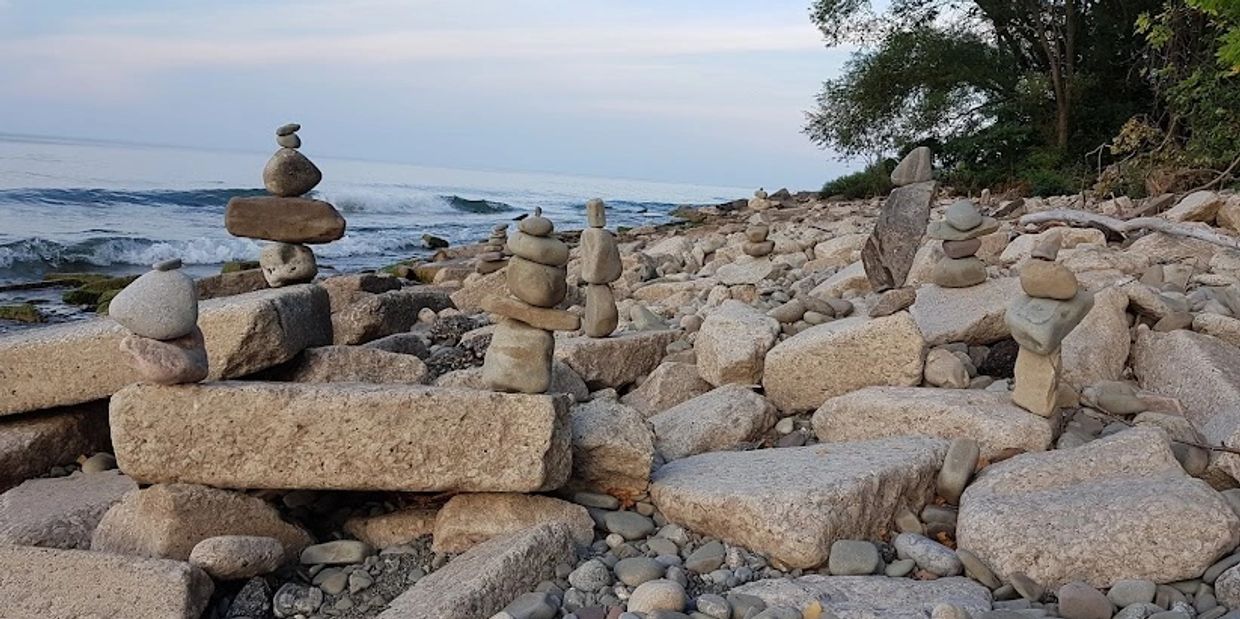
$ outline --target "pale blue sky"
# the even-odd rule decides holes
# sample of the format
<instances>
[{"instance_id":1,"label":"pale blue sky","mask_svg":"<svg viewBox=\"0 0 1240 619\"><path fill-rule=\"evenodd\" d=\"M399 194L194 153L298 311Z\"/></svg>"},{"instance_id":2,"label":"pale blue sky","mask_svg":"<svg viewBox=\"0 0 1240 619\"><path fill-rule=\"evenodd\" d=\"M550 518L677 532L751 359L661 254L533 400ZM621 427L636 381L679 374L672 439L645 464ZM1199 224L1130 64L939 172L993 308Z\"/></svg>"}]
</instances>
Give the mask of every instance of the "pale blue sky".
<instances>
[{"instance_id":1,"label":"pale blue sky","mask_svg":"<svg viewBox=\"0 0 1240 619\"><path fill-rule=\"evenodd\" d=\"M815 188L847 167L811 145L799 130L821 80L838 73L848 51L825 49L808 16L808 0L337 0L0 0L0 132L69 136L257 151L273 148L273 128L289 119L302 123L306 152L451 167L540 171L747 186Z\"/></svg>"}]
</instances>

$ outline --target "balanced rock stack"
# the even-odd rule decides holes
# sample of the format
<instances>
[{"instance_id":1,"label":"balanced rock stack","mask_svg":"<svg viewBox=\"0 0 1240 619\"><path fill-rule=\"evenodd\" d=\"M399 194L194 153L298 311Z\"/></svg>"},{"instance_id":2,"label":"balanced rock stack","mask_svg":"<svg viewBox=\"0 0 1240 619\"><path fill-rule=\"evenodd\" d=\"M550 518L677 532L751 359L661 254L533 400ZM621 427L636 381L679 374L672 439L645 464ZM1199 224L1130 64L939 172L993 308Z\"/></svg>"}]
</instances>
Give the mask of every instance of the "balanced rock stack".
<instances>
[{"instance_id":1,"label":"balanced rock stack","mask_svg":"<svg viewBox=\"0 0 1240 619\"><path fill-rule=\"evenodd\" d=\"M181 260L175 259L156 263L151 271L139 277L118 293L109 306L109 316L131 332L120 342L120 349L125 353L143 381L168 385L199 382L208 376L208 363L203 334L197 325L198 313L197 293L193 280L180 271Z\"/></svg>"},{"instance_id":2,"label":"balanced rock stack","mask_svg":"<svg viewBox=\"0 0 1240 619\"><path fill-rule=\"evenodd\" d=\"M910 152L892 172L891 181L895 187L883 204L872 232L863 245L861 253L862 264L867 278L873 290L879 292L904 286L927 228L931 207L937 191L932 172L932 154L928 148L920 147Z\"/></svg>"},{"instance_id":3,"label":"balanced rock stack","mask_svg":"<svg viewBox=\"0 0 1240 619\"><path fill-rule=\"evenodd\" d=\"M494 331L483 365L483 380L492 390L533 394L545 392L550 385L554 342L551 330L575 331L580 328L580 320L575 314L553 308L563 300L567 292L566 269L569 251L567 245L551 235L554 228L552 222L541 215L541 209L536 208L532 216L524 218L518 225L518 233L508 240L508 248L513 254L506 273L506 282L509 290L516 298L493 296L483 298L481 308L501 318Z\"/></svg>"},{"instance_id":4,"label":"balanced rock stack","mask_svg":"<svg viewBox=\"0 0 1240 619\"><path fill-rule=\"evenodd\" d=\"M507 242L507 224L498 224L493 227L489 238L484 247L484 252L477 256L476 271L481 274L487 274L497 271L506 265L505 247Z\"/></svg>"},{"instance_id":5,"label":"balanced rock stack","mask_svg":"<svg viewBox=\"0 0 1240 619\"><path fill-rule=\"evenodd\" d=\"M1009 307L1006 313L1006 321L1014 338L1020 346L1015 366L1015 386L1012 397L1015 404L1031 412L1048 417L1056 410L1062 364L1060 346L1063 340L1081 321L1093 306L1093 294L1079 288L1075 274L1066 267L1056 262L1061 237L1053 234L1033 249L1031 260L1020 270L1020 281L1023 292Z\"/></svg>"},{"instance_id":6,"label":"balanced rock stack","mask_svg":"<svg viewBox=\"0 0 1240 619\"><path fill-rule=\"evenodd\" d=\"M761 257L769 255L774 250L774 242L767 239L769 232L769 226L763 223L748 226L745 232L746 236L746 241L742 247L745 254L754 257Z\"/></svg>"},{"instance_id":7,"label":"balanced rock stack","mask_svg":"<svg viewBox=\"0 0 1240 619\"><path fill-rule=\"evenodd\" d=\"M971 201L964 200L953 203L947 210L945 220L931 223L926 234L933 239L941 240L945 257L936 264L932 277L935 284L946 288L962 288L980 284L987 279L985 264L975 256L981 245L980 237L993 233L998 229L998 221L991 217L983 217Z\"/></svg>"},{"instance_id":8,"label":"balanced rock stack","mask_svg":"<svg viewBox=\"0 0 1240 619\"><path fill-rule=\"evenodd\" d=\"M613 234L604 228L606 221L605 206L602 200L593 199L587 202L587 228L582 231L580 242L581 262L581 277L587 284L583 331L589 337L600 338L609 336L618 326L618 313L611 284L621 277L622 265L617 242Z\"/></svg>"},{"instance_id":9,"label":"balanced rock stack","mask_svg":"<svg viewBox=\"0 0 1240 619\"><path fill-rule=\"evenodd\" d=\"M294 123L281 126L276 131L279 149L267 163L263 172L264 185L271 196L231 198L225 216L226 229L235 236L273 241L261 250L259 262L266 280L270 286L277 287L311 281L317 273L317 266L313 252L306 244L328 243L343 237L346 221L330 203L302 197L316 187L323 177L320 170L298 150L302 143L297 133L301 126Z\"/></svg>"},{"instance_id":10,"label":"balanced rock stack","mask_svg":"<svg viewBox=\"0 0 1240 619\"><path fill-rule=\"evenodd\" d=\"M749 209L759 211L770 209L774 204L769 198L769 194L762 188L755 191L753 197L749 200L748 205Z\"/></svg>"}]
</instances>

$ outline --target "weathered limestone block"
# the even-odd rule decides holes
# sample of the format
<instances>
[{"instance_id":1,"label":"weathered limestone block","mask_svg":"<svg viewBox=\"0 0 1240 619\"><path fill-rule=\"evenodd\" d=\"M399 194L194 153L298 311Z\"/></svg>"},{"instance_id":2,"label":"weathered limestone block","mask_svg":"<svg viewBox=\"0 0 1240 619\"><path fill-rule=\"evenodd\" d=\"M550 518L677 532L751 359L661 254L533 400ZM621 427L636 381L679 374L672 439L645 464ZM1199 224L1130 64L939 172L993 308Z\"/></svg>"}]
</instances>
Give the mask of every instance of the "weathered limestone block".
<instances>
[{"instance_id":1,"label":"weathered limestone block","mask_svg":"<svg viewBox=\"0 0 1240 619\"><path fill-rule=\"evenodd\" d=\"M89 549L93 532L105 513L127 493L137 489L137 484L117 470L78 474L62 478L31 479L0 495L0 543L8 544L73 549Z\"/></svg>"},{"instance_id":2,"label":"weathered limestone block","mask_svg":"<svg viewBox=\"0 0 1240 619\"><path fill-rule=\"evenodd\" d=\"M314 383L353 382L384 384L421 384L426 380L427 366L416 356L357 346L321 346L307 349L278 374L278 378L288 381Z\"/></svg>"},{"instance_id":3,"label":"weathered limestone block","mask_svg":"<svg viewBox=\"0 0 1240 619\"><path fill-rule=\"evenodd\" d=\"M764 359L770 348L774 345L780 329L778 321L739 301L728 300L706 317L694 345L698 370L702 378L716 386L731 384L756 385L762 381Z\"/></svg>"},{"instance_id":4,"label":"weathered limestone block","mask_svg":"<svg viewBox=\"0 0 1240 619\"><path fill-rule=\"evenodd\" d=\"M460 553L490 539L516 533L549 522L558 522L567 527L575 543L580 546L588 546L593 540L594 522L586 508L579 505L551 497L510 493L471 493L457 495L448 501L437 514L433 537L433 550L438 553Z\"/></svg>"},{"instance_id":5,"label":"weathered limestone block","mask_svg":"<svg viewBox=\"0 0 1240 619\"><path fill-rule=\"evenodd\" d=\"M973 345L985 345L1007 338L1010 333L1004 318L1008 304L1014 296L1020 293L1019 281L1015 278L990 279L979 285L961 289L944 288L934 285L924 286L918 289L917 298L909 310L929 345L936 346L954 342L963 342Z\"/></svg>"},{"instance_id":6,"label":"weathered limestone block","mask_svg":"<svg viewBox=\"0 0 1240 619\"><path fill-rule=\"evenodd\" d=\"M711 451L721 451L761 437L778 420L774 408L765 398L743 385L725 385L653 416L649 420L654 429L656 449L669 461Z\"/></svg>"},{"instance_id":7,"label":"weathered limestone block","mask_svg":"<svg viewBox=\"0 0 1240 619\"><path fill-rule=\"evenodd\" d=\"M36 414L0 418L0 490L6 490L29 478L46 474L51 467L71 463L79 456L92 454L106 449L109 441L106 409L101 403L56 409Z\"/></svg>"},{"instance_id":8,"label":"weathered limestone block","mask_svg":"<svg viewBox=\"0 0 1240 619\"><path fill-rule=\"evenodd\" d=\"M565 363L580 375L592 388L624 386L651 372L660 362L664 356L668 345L677 338L678 333L674 331L645 331L620 334L606 338L571 337L557 339L555 345L555 358Z\"/></svg>"},{"instance_id":9,"label":"weathered limestone block","mask_svg":"<svg viewBox=\"0 0 1240 619\"><path fill-rule=\"evenodd\" d=\"M127 387L112 398L110 416L119 467L142 483L182 481L220 487L385 490L420 492L463 491L534 492L559 488L567 478L571 464L567 399L556 396L507 394L471 390L399 385L226 382L168 387L138 384Z\"/></svg>"},{"instance_id":10,"label":"weathered limestone block","mask_svg":"<svg viewBox=\"0 0 1240 619\"><path fill-rule=\"evenodd\" d=\"M655 454L654 435L648 424L637 411L620 403L603 398L597 398L573 407L571 414L572 430L572 475L568 483L571 489L611 494L620 497L640 496L648 488Z\"/></svg>"}]
</instances>

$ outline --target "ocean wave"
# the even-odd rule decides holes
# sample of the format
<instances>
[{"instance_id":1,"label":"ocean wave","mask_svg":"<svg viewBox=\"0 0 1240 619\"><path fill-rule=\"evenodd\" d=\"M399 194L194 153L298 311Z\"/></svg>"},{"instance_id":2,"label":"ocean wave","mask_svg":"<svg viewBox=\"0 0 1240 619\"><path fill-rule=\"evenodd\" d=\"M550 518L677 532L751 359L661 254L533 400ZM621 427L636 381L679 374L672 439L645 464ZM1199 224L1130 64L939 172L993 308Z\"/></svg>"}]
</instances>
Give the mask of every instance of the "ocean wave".
<instances>
[{"instance_id":1,"label":"ocean wave","mask_svg":"<svg viewBox=\"0 0 1240 619\"><path fill-rule=\"evenodd\" d=\"M246 239L196 239L180 241L161 241L138 238L99 238L68 245L49 240L36 238L0 245L0 268L13 268L23 265L46 265L57 267L76 264L98 266L125 265L146 265L172 258L180 258L185 264L217 264L232 260L252 260L258 257L258 244Z\"/></svg>"},{"instance_id":2,"label":"ocean wave","mask_svg":"<svg viewBox=\"0 0 1240 619\"><path fill-rule=\"evenodd\" d=\"M223 207L232 197L266 195L265 190L248 188L229 188L174 190L120 190L89 188L23 188L0 190L0 203L35 204L57 206L100 206L123 205L199 207Z\"/></svg>"},{"instance_id":3,"label":"ocean wave","mask_svg":"<svg viewBox=\"0 0 1240 619\"><path fill-rule=\"evenodd\" d=\"M468 198L456 195L438 195L416 191L400 192L358 189L338 190L316 191L314 197L330 202L344 214L440 214L454 210L474 214L484 214L499 213L514 210L514 207L506 203L492 200Z\"/></svg>"}]
</instances>

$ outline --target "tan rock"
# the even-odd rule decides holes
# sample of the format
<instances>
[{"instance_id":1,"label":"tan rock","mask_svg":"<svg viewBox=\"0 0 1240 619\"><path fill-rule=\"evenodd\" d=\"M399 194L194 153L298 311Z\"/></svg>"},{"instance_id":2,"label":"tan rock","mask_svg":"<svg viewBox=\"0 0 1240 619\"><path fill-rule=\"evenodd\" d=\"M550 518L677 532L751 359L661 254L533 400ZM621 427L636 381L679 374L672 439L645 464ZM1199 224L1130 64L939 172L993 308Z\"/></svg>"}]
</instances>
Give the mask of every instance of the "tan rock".
<instances>
[{"instance_id":1,"label":"tan rock","mask_svg":"<svg viewBox=\"0 0 1240 619\"><path fill-rule=\"evenodd\" d=\"M544 236L536 236L519 231L515 235L509 236L507 242L507 249L514 255L539 264L555 267L562 267L568 263L569 251L567 245L554 237Z\"/></svg>"},{"instance_id":2,"label":"tan rock","mask_svg":"<svg viewBox=\"0 0 1240 619\"><path fill-rule=\"evenodd\" d=\"M1072 449L1022 455L989 467L964 491L957 525L958 545L981 559L1005 582L1018 570L1046 588L1074 580L1080 580L1104 589L1123 579L1147 579L1162 583L1196 578L1220 556L1232 550L1240 539L1240 520L1219 494L1203 482L1188 477L1175 459L1161 430L1139 427Z\"/></svg>"},{"instance_id":3,"label":"tan rock","mask_svg":"<svg viewBox=\"0 0 1240 619\"><path fill-rule=\"evenodd\" d=\"M636 388L626 394L620 399L622 403L635 409L644 417L650 417L711 390L713 386L701 378L695 364L669 361L661 364Z\"/></svg>"},{"instance_id":4,"label":"tan rock","mask_svg":"<svg viewBox=\"0 0 1240 619\"><path fill-rule=\"evenodd\" d=\"M567 479L570 467L568 410L565 398L403 385L279 383L222 383L182 386L131 385L112 397L111 424L119 467L140 482L186 481L224 487L422 491L504 491L531 492L558 488ZM213 436L209 442L191 437Z\"/></svg>"},{"instance_id":5,"label":"tan rock","mask_svg":"<svg viewBox=\"0 0 1240 619\"><path fill-rule=\"evenodd\" d=\"M451 301L455 307L463 312L472 312L481 311L481 301L486 297L499 294L508 294L506 268L497 271L485 274L478 274L467 277L461 288L450 295Z\"/></svg>"},{"instance_id":6,"label":"tan rock","mask_svg":"<svg viewBox=\"0 0 1240 619\"><path fill-rule=\"evenodd\" d=\"M441 288L426 286L400 289L373 295L366 295L343 310L332 314L331 318L333 338L330 343L350 345L368 342L393 334L406 332L418 322L418 315L424 308L438 312L453 305L447 293Z\"/></svg>"},{"instance_id":7,"label":"tan rock","mask_svg":"<svg viewBox=\"0 0 1240 619\"><path fill-rule=\"evenodd\" d=\"M504 319L496 326L490 345L487 350L483 367L483 381L491 389L498 391L534 394L546 392L550 385L554 339L551 333L512 319Z\"/></svg>"},{"instance_id":8,"label":"tan rock","mask_svg":"<svg viewBox=\"0 0 1240 619\"><path fill-rule=\"evenodd\" d=\"M577 331L581 325L581 319L577 316L566 311L533 306L511 297L496 295L483 298L480 305L483 310L493 314L519 321L539 329L550 331Z\"/></svg>"},{"instance_id":9,"label":"tan rock","mask_svg":"<svg viewBox=\"0 0 1240 619\"><path fill-rule=\"evenodd\" d=\"M545 523L560 523L566 527L577 546L587 546L593 541L594 521L584 507L551 497L508 493L457 494L446 503L437 515L433 537L433 550L438 553L460 553L493 538L514 534Z\"/></svg>"},{"instance_id":10,"label":"tan rock","mask_svg":"<svg viewBox=\"0 0 1240 619\"><path fill-rule=\"evenodd\" d=\"M1078 290L1078 283L1074 274L1064 266L1050 261L1034 259L1026 262L1020 271L1020 280L1022 288L1026 294L1032 297L1065 300L1073 298Z\"/></svg>"},{"instance_id":11,"label":"tan rock","mask_svg":"<svg viewBox=\"0 0 1240 619\"><path fill-rule=\"evenodd\" d=\"M160 341L131 334L121 339L120 350L128 356L128 360L143 381L164 384L176 384L197 382L206 378L209 372L207 354L204 338L200 329L196 325L190 335L167 341Z\"/></svg>"},{"instance_id":12,"label":"tan rock","mask_svg":"<svg viewBox=\"0 0 1240 619\"><path fill-rule=\"evenodd\" d=\"M1240 196L1236 195L1232 195L1220 206L1217 213L1216 222L1218 226L1234 232L1240 232Z\"/></svg>"},{"instance_id":13,"label":"tan rock","mask_svg":"<svg viewBox=\"0 0 1240 619\"><path fill-rule=\"evenodd\" d=\"M572 408L572 475L569 481L570 488L614 495L623 498L639 497L648 487L655 453L654 436L650 426L635 410L611 400L598 398Z\"/></svg>"},{"instance_id":14,"label":"tan rock","mask_svg":"<svg viewBox=\"0 0 1240 619\"><path fill-rule=\"evenodd\" d=\"M752 451L707 453L671 462L656 471L650 493L660 512L669 520L703 534L765 554L795 568L808 568L825 563L832 543L840 539L874 539L892 526L891 518L902 506L917 512L933 496L937 474L947 448L947 442L919 436L862 442Z\"/></svg>"},{"instance_id":15,"label":"tan rock","mask_svg":"<svg viewBox=\"0 0 1240 619\"><path fill-rule=\"evenodd\" d=\"M194 546L205 539L222 535L246 535L272 537L284 544L286 559L293 560L302 549L313 541L307 532L282 520L277 510L261 499L232 491L189 484L174 483L156 485L128 494L106 513L95 530L90 550L145 557L187 560Z\"/></svg>"},{"instance_id":16,"label":"tan rock","mask_svg":"<svg viewBox=\"0 0 1240 619\"><path fill-rule=\"evenodd\" d=\"M1017 356L1014 373L1015 386L1011 397L1015 404L1035 414L1051 418L1057 407L1059 388L1059 379L1062 363L1060 351L1056 351L1050 355L1042 355L1022 347Z\"/></svg>"},{"instance_id":17,"label":"tan rock","mask_svg":"<svg viewBox=\"0 0 1240 619\"><path fill-rule=\"evenodd\" d=\"M841 235L822 242L814 246L814 259L822 262L822 268L842 267L860 260L860 252L869 235L858 233Z\"/></svg>"},{"instance_id":18,"label":"tan rock","mask_svg":"<svg viewBox=\"0 0 1240 619\"><path fill-rule=\"evenodd\" d=\"M779 322L743 303L729 299L707 316L694 344L698 370L702 378L713 385L734 384L753 385L761 383L765 356L775 342L780 330Z\"/></svg>"},{"instance_id":19,"label":"tan rock","mask_svg":"<svg viewBox=\"0 0 1240 619\"><path fill-rule=\"evenodd\" d=\"M938 286L924 286L918 289L916 300L909 311L930 347L955 342L962 342L974 345L984 345L993 343L1009 337L1010 332L1004 318L1008 303L1020 291L1018 279L1014 278L990 279L976 286L962 289L943 288Z\"/></svg>"},{"instance_id":20,"label":"tan rock","mask_svg":"<svg viewBox=\"0 0 1240 619\"><path fill-rule=\"evenodd\" d=\"M273 572L284 563L285 555L283 544L277 539L270 537L238 535L223 535L202 540L192 548L188 562L198 567L217 580L239 580Z\"/></svg>"},{"instance_id":21,"label":"tan rock","mask_svg":"<svg viewBox=\"0 0 1240 619\"><path fill-rule=\"evenodd\" d=\"M1194 331L1214 337L1233 346L1240 347L1240 320L1217 314L1203 312L1194 316L1192 327Z\"/></svg>"},{"instance_id":22,"label":"tan rock","mask_svg":"<svg viewBox=\"0 0 1240 619\"><path fill-rule=\"evenodd\" d=\"M784 413L815 409L829 398L871 385L916 386L922 381L925 344L920 331L906 311L889 317L874 319L858 317L842 319L810 328L778 344L766 356L763 383L766 395Z\"/></svg>"},{"instance_id":23,"label":"tan rock","mask_svg":"<svg viewBox=\"0 0 1240 619\"><path fill-rule=\"evenodd\" d=\"M238 196L229 200L225 215L225 225L229 233L235 236L291 243L328 243L342 238L345 231L345 220L333 206L326 202L306 198L261 196L249 197Z\"/></svg>"},{"instance_id":24,"label":"tan rock","mask_svg":"<svg viewBox=\"0 0 1240 619\"><path fill-rule=\"evenodd\" d=\"M426 365L416 356L357 346L325 346L305 349L279 377L286 381L313 383L352 382L398 384L422 384L428 375Z\"/></svg>"},{"instance_id":25,"label":"tan rock","mask_svg":"<svg viewBox=\"0 0 1240 619\"><path fill-rule=\"evenodd\" d=\"M1038 234L1026 235L1020 235L1007 244L999 258L1000 264L1020 266L1029 259L1034 248L1052 236L1059 236L1061 243L1061 249L1070 249L1082 245L1093 245L1106 246L1106 235L1100 230L1092 228L1056 228Z\"/></svg>"},{"instance_id":26,"label":"tan rock","mask_svg":"<svg viewBox=\"0 0 1240 619\"><path fill-rule=\"evenodd\" d=\"M856 262L844 268L827 279L810 291L811 296L824 299L830 297L841 298L848 294L866 294L872 291L871 283L866 277L866 272L861 262Z\"/></svg>"},{"instance_id":27,"label":"tan rock","mask_svg":"<svg viewBox=\"0 0 1240 619\"><path fill-rule=\"evenodd\" d=\"M580 254L582 258L581 273L582 280L589 284L609 284L619 279L622 273L622 264L616 239L612 233L601 228L588 228L581 231L580 244Z\"/></svg>"},{"instance_id":28,"label":"tan rock","mask_svg":"<svg viewBox=\"0 0 1240 619\"><path fill-rule=\"evenodd\" d=\"M307 245L273 242L264 246L260 253L260 266L268 286L277 287L292 284L311 282L318 273L316 260L313 252Z\"/></svg>"},{"instance_id":29,"label":"tan rock","mask_svg":"<svg viewBox=\"0 0 1240 619\"><path fill-rule=\"evenodd\" d=\"M1008 394L978 390L934 389L906 387L869 387L827 400L813 415L813 429L822 443L855 442L889 437L925 435L944 439L973 438L979 443L982 458L993 459L1005 453L1042 451L1052 444L1052 427L1045 418L1031 414L1012 404Z\"/></svg>"},{"instance_id":30,"label":"tan rock","mask_svg":"<svg viewBox=\"0 0 1240 619\"><path fill-rule=\"evenodd\" d=\"M986 281L987 275L985 264L979 259L975 257L960 259L943 258L936 265L932 274L932 280L936 285L946 288L965 288L975 286Z\"/></svg>"},{"instance_id":31,"label":"tan rock","mask_svg":"<svg viewBox=\"0 0 1240 619\"><path fill-rule=\"evenodd\" d=\"M591 388L610 387L620 387L634 382L654 369L662 360L667 346L678 337L677 331L643 331L620 334L603 339L583 337L560 338L556 342L555 358L570 366Z\"/></svg>"},{"instance_id":32,"label":"tan rock","mask_svg":"<svg viewBox=\"0 0 1240 619\"><path fill-rule=\"evenodd\" d=\"M1067 335L1061 344L1062 366L1061 380L1078 391L1092 384L1104 381L1119 380L1127 363L1131 344L1126 311L1129 296L1117 288L1107 288L1094 294L1094 306L1076 328Z\"/></svg>"},{"instance_id":33,"label":"tan rock","mask_svg":"<svg viewBox=\"0 0 1240 619\"><path fill-rule=\"evenodd\" d=\"M243 376L283 363L308 347L325 345L331 342L331 327L327 294L315 285L303 284L210 300L200 304L199 326L205 335L209 366L208 380L215 380Z\"/></svg>"},{"instance_id":34,"label":"tan rock","mask_svg":"<svg viewBox=\"0 0 1240 619\"><path fill-rule=\"evenodd\" d=\"M318 284L328 293L332 314L342 311L354 303L372 295L403 288L403 284L399 277L370 273L359 274L339 275L321 280Z\"/></svg>"},{"instance_id":35,"label":"tan rock","mask_svg":"<svg viewBox=\"0 0 1240 619\"><path fill-rule=\"evenodd\" d=\"M559 523L548 523L511 535L494 538L473 548L435 572L421 579L407 591L391 601L387 609L378 615L378 619L474 619L494 615L520 595L532 590L540 581L554 579L557 565L574 562L576 558L572 538L566 527Z\"/></svg>"},{"instance_id":36,"label":"tan rock","mask_svg":"<svg viewBox=\"0 0 1240 619\"><path fill-rule=\"evenodd\" d=\"M655 434L655 444L658 451L668 461L711 451L722 451L760 438L777 420L776 411L766 399L745 386L732 384L723 386L673 407L650 418Z\"/></svg>"},{"instance_id":37,"label":"tan rock","mask_svg":"<svg viewBox=\"0 0 1240 619\"><path fill-rule=\"evenodd\" d=\"M515 256L510 260L506 269L508 290L517 298L531 305L548 308L557 306L565 297L567 292L566 271L563 267L548 266Z\"/></svg>"},{"instance_id":38,"label":"tan rock","mask_svg":"<svg viewBox=\"0 0 1240 619\"><path fill-rule=\"evenodd\" d=\"M73 463L77 457L107 450L109 435L106 410L100 403L57 409L34 415L0 417L0 490L7 490L28 478L45 475L52 466Z\"/></svg>"},{"instance_id":39,"label":"tan rock","mask_svg":"<svg viewBox=\"0 0 1240 619\"><path fill-rule=\"evenodd\" d=\"M584 334L589 337L599 338L611 335L615 330L619 321L619 316L614 293L610 285L602 285L590 284L586 286L584 318L582 320L582 326Z\"/></svg>"},{"instance_id":40,"label":"tan rock","mask_svg":"<svg viewBox=\"0 0 1240 619\"><path fill-rule=\"evenodd\" d=\"M1124 253L1128 255L1144 259L1151 263L1191 260L1200 265L1208 265L1216 253L1222 250L1220 246L1196 239L1154 232L1141 237L1133 242ZM1199 227L1207 232L1213 228L1206 223L1188 224L1189 225Z\"/></svg>"},{"instance_id":41,"label":"tan rock","mask_svg":"<svg viewBox=\"0 0 1240 619\"><path fill-rule=\"evenodd\" d=\"M116 470L77 475L61 478L32 479L0 495L0 543L70 549L89 549L93 532L105 513L127 493L137 489L137 484Z\"/></svg>"},{"instance_id":42,"label":"tan rock","mask_svg":"<svg viewBox=\"0 0 1240 619\"><path fill-rule=\"evenodd\" d=\"M763 257L759 258L748 257L722 266L716 270L715 275L719 282L727 286L748 285L753 285L768 279L774 271L775 267L773 262L768 258Z\"/></svg>"},{"instance_id":43,"label":"tan rock","mask_svg":"<svg viewBox=\"0 0 1240 619\"><path fill-rule=\"evenodd\" d=\"M930 147L921 146L912 150L903 158L893 171L891 175L892 184L899 187L931 180L933 172L932 168L933 156Z\"/></svg>"},{"instance_id":44,"label":"tan rock","mask_svg":"<svg viewBox=\"0 0 1240 619\"><path fill-rule=\"evenodd\" d=\"M1167 220L1182 222L1213 222L1224 202L1223 198L1214 191L1197 191L1186 196L1163 215Z\"/></svg>"},{"instance_id":45,"label":"tan rock","mask_svg":"<svg viewBox=\"0 0 1240 619\"><path fill-rule=\"evenodd\" d=\"M169 619L198 619L207 606L214 588L211 578L201 570L184 562L155 559L145 559L79 550L70 550L0 545L0 598L5 600L4 616L15 618L37 617L52 618L135 617Z\"/></svg>"},{"instance_id":46,"label":"tan rock","mask_svg":"<svg viewBox=\"0 0 1240 619\"><path fill-rule=\"evenodd\" d=\"M322 180L322 172L303 154L294 147L285 147L279 149L266 164L263 171L264 185L269 192L277 196L287 197L300 196L312 190ZM283 138L285 144L300 146L300 139Z\"/></svg>"},{"instance_id":47,"label":"tan rock","mask_svg":"<svg viewBox=\"0 0 1240 619\"><path fill-rule=\"evenodd\" d=\"M55 325L16 333L0 339L0 383L6 387L0 391L0 415L4 415L86 402L106 397L126 384L138 380L138 372L119 359L118 349L120 342L128 333L123 327L109 320L94 320L84 322Z\"/></svg>"},{"instance_id":48,"label":"tan rock","mask_svg":"<svg viewBox=\"0 0 1240 619\"><path fill-rule=\"evenodd\" d=\"M357 539L375 548L381 549L411 542L419 538L433 533L438 510L415 507L409 507L378 515L360 515L351 517L343 524L345 532Z\"/></svg>"},{"instance_id":49,"label":"tan rock","mask_svg":"<svg viewBox=\"0 0 1240 619\"><path fill-rule=\"evenodd\" d=\"M257 291L268 287L265 278L261 269L248 269L203 277L195 280L195 286L199 300L205 300Z\"/></svg>"},{"instance_id":50,"label":"tan rock","mask_svg":"<svg viewBox=\"0 0 1240 619\"><path fill-rule=\"evenodd\" d=\"M551 381L546 391L547 394L563 394L569 396L574 402L588 400L590 393L583 380L570 368L559 361L552 361ZM434 383L438 387L490 390L483 377L483 371L481 367L474 367L446 373L437 378Z\"/></svg>"},{"instance_id":51,"label":"tan rock","mask_svg":"<svg viewBox=\"0 0 1240 619\"><path fill-rule=\"evenodd\" d=\"M969 373L962 360L949 350L940 348L929 350L926 360L924 370L924 379L927 384L933 387L956 389L964 389L968 388L970 381Z\"/></svg>"}]
</instances>

